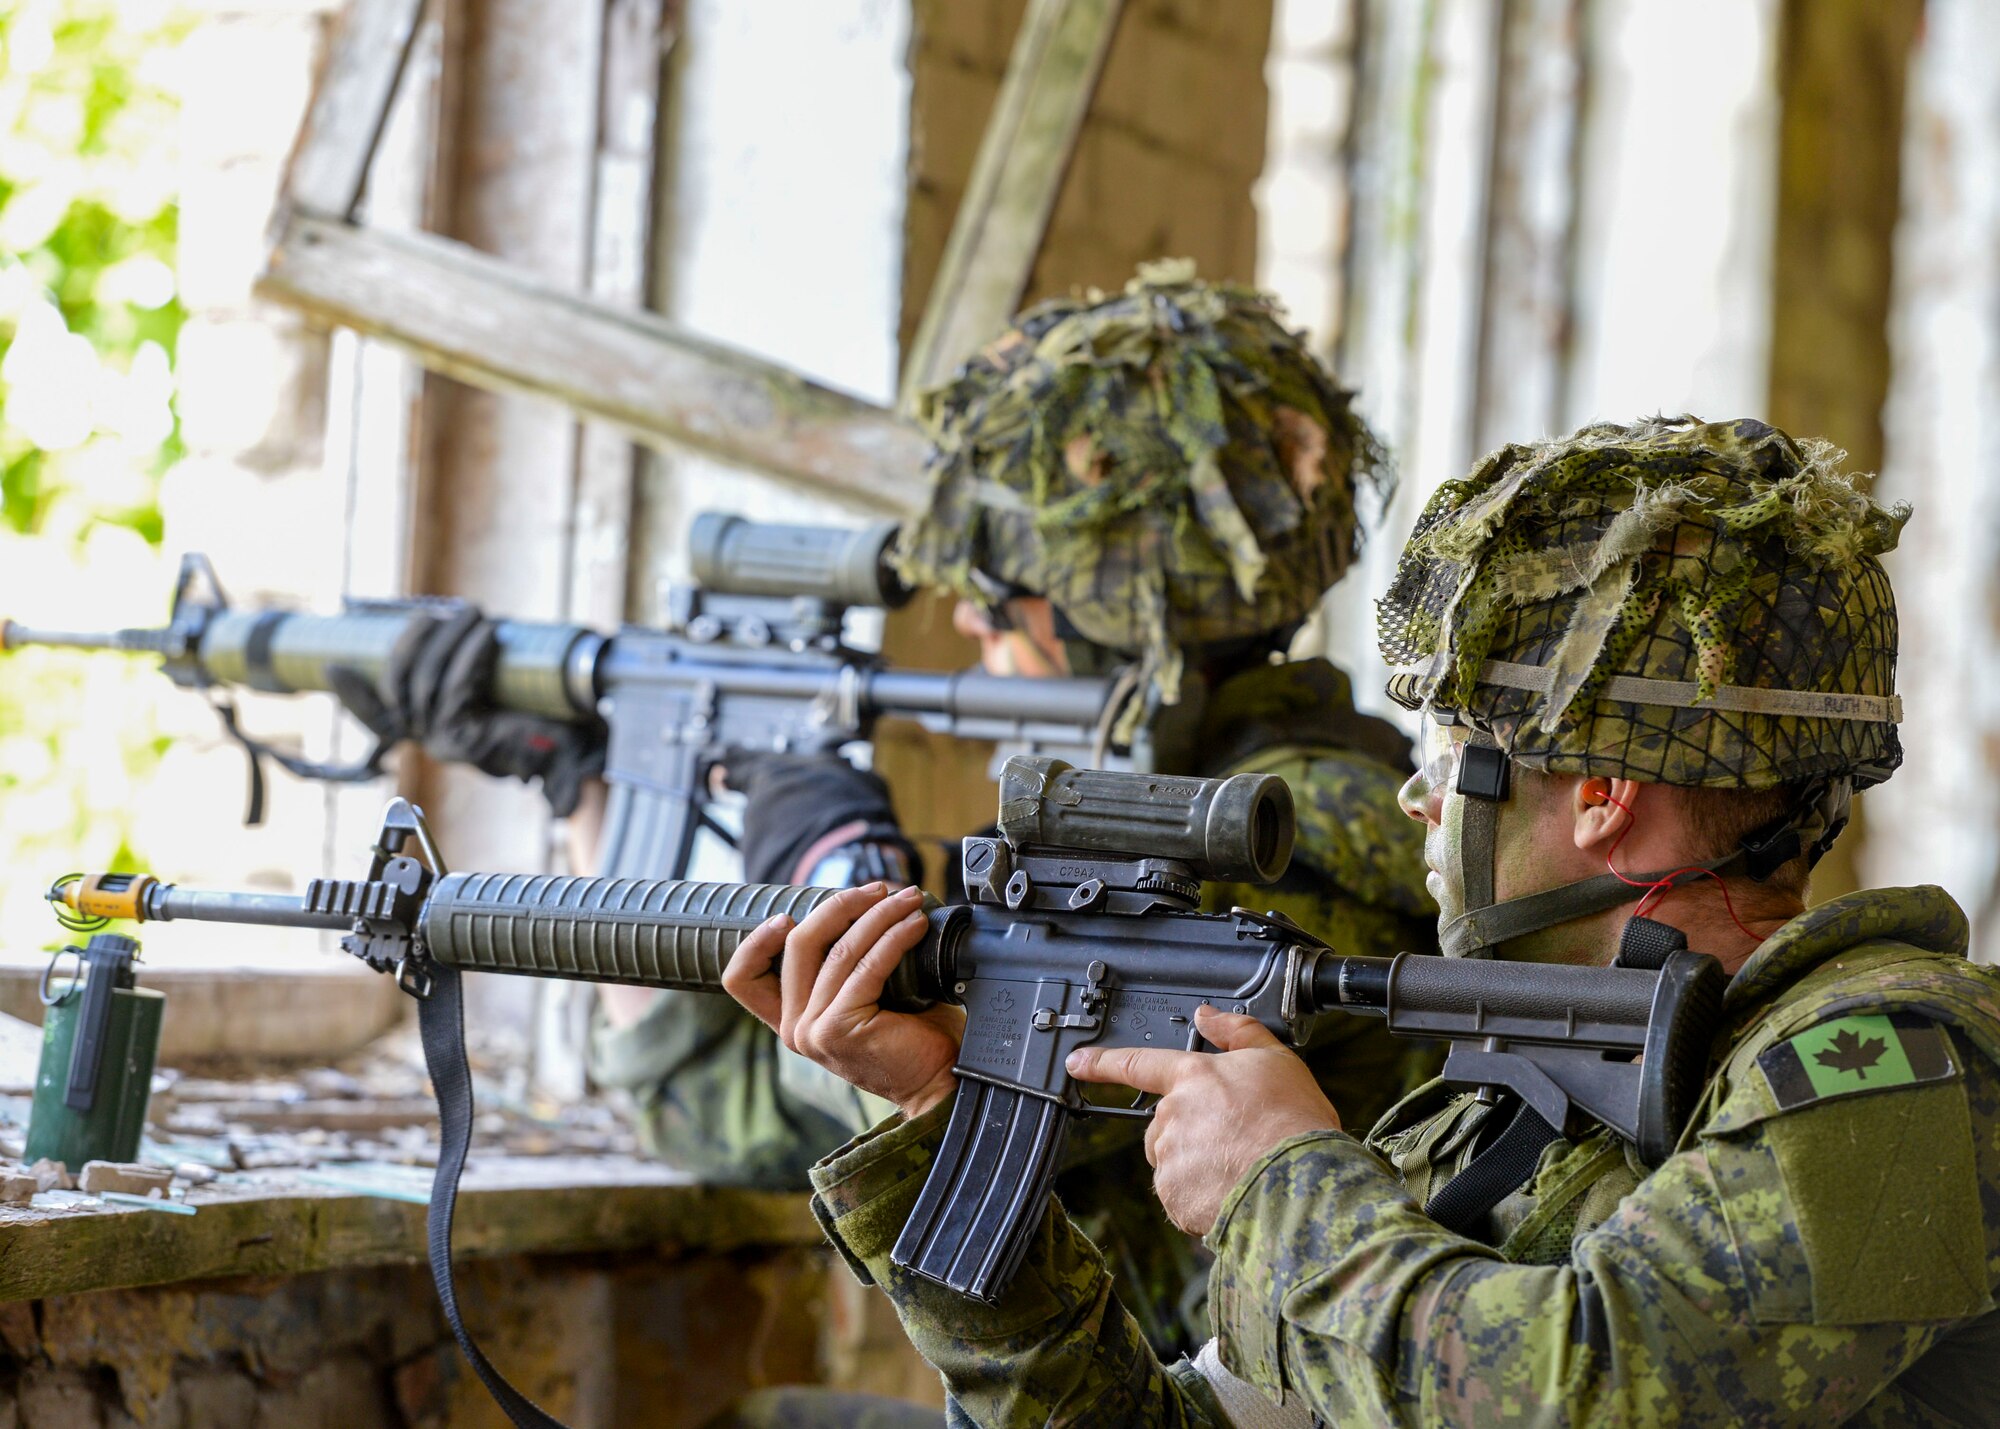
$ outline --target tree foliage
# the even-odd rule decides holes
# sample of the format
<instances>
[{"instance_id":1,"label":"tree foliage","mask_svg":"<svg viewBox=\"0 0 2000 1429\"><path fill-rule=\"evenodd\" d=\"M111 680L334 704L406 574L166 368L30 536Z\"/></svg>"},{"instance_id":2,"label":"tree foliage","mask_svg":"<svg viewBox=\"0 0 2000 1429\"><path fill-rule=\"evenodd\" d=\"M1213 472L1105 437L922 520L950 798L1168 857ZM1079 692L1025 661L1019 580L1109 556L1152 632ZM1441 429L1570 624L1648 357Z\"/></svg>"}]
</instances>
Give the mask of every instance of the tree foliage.
<instances>
[{"instance_id":1,"label":"tree foliage","mask_svg":"<svg viewBox=\"0 0 2000 1429\"><path fill-rule=\"evenodd\" d=\"M178 108L172 75L185 23L169 6L138 0L0 0L0 615L75 616L73 624L92 624L129 599L126 622L148 615L160 589L161 480L182 454L172 377L185 312L178 296ZM130 864L133 792L157 767L166 742L156 722L158 675L138 662L29 650L0 658L0 951L29 952L54 928L33 910L35 890L69 866Z\"/></svg>"}]
</instances>

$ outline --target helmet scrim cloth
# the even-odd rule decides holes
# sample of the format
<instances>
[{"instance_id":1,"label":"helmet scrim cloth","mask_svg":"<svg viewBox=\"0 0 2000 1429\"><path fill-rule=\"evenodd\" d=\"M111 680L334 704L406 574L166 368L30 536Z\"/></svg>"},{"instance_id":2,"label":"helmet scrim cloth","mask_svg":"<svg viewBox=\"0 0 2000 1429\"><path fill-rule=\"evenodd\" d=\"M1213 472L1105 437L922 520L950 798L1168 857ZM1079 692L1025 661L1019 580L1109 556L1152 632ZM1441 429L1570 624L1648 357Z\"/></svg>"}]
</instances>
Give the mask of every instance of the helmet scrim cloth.
<instances>
[{"instance_id":1,"label":"helmet scrim cloth","mask_svg":"<svg viewBox=\"0 0 2000 1429\"><path fill-rule=\"evenodd\" d=\"M1843 454L1752 420L1707 425L1686 417L1587 427L1560 441L1506 447L1436 493L1417 524L1377 618L1379 643L1399 702L1449 711L1492 734L1513 758L1532 768L1687 786L1755 789L1833 776L1878 783L1900 763L1894 692L1897 626L1893 594L1878 557L1894 546L1909 509L1882 507L1838 467Z\"/></svg>"}]
</instances>

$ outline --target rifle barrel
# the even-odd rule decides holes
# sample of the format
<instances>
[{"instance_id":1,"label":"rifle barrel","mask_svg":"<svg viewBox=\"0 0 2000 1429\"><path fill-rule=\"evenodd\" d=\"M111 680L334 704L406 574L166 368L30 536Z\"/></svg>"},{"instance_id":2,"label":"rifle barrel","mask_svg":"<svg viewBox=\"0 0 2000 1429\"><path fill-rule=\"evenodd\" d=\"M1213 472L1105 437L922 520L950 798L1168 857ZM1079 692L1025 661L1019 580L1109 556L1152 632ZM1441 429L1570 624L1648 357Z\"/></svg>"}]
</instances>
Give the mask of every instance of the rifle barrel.
<instances>
[{"instance_id":1,"label":"rifle barrel","mask_svg":"<svg viewBox=\"0 0 2000 1429\"><path fill-rule=\"evenodd\" d=\"M186 920L264 926L345 929L351 926L353 918L344 914L309 909L303 896L268 893L228 892L183 888L176 885L159 885L151 896L148 917L154 921Z\"/></svg>"},{"instance_id":2,"label":"rifle barrel","mask_svg":"<svg viewBox=\"0 0 2000 1429\"><path fill-rule=\"evenodd\" d=\"M1100 719L1113 682L1104 678L1070 677L1034 679L992 675L979 669L950 672L876 671L868 679L864 699L871 711L903 715L924 714L1093 726Z\"/></svg>"},{"instance_id":3,"label":"rifle barrel","mask_svg":"<svg viewBox=\"0 0 2000 1429\"><path fill-rule=\"evenodd\" d=\"M99 651L165 653L172 634L166 629L129 628L111 631L83 632L44 629L26 626L10 620L0 620L0 652L33 646Z\"/></svg>"},{"instance_id":4,"label":"rifle barrel","mask_svg":"<svg viewBox=\"0 0 2000 1429\"><path fill-rule=\"evenodd\" d=\"M181 920L317 928L346 928L354 921L351 915L314 909L305 896L270 893L209 891L161 882L149 875L110 873L63 881L50 889L47 897L85 917L151 922Z\"/></svg>"}]
</instances>

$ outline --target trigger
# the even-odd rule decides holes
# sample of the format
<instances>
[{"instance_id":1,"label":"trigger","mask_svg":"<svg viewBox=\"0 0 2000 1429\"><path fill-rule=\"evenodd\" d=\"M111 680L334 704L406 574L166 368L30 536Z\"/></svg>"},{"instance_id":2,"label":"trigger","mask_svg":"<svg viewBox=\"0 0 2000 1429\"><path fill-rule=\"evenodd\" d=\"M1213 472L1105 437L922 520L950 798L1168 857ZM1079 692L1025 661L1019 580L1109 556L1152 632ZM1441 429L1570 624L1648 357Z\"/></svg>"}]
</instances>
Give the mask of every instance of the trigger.
<instances>
[{"instance_id":1,"label":"trigger","mask_svg":"<svg viewBox=\"0 0 2000 1429\"><path fill-rule=\"evenodd\" d=\"M1158 1094L1139 1091L1130 1105L1121 1107L1096 1103L1088 1105L1085 1109L1088 1113L1116 1118L1150 1120L1160 1099Z\"/></svg>"}]
</instances>

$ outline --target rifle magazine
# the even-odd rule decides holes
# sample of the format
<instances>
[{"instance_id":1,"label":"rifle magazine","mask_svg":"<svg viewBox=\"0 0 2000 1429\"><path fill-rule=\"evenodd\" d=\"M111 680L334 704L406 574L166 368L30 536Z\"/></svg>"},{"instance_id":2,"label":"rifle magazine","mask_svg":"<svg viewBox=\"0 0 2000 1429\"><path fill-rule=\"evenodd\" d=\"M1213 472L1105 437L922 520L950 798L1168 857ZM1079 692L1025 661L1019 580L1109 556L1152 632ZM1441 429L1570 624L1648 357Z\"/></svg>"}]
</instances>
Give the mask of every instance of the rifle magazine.
<instances>
[{"instance_id":1,"label":"rifle magazine","mask_svg":"<svg viewBox=\"0 0 2000 1429\"><path fill-rule=\"evenodd\" d=\"M916 1205L891 1253L892 1264L966 1295L993 1304L1006 1291L1048 1204L1071 1115L1061 1103L1012 1088L961 1077L944 1140Z\"/></svg>"}]
</instances>

